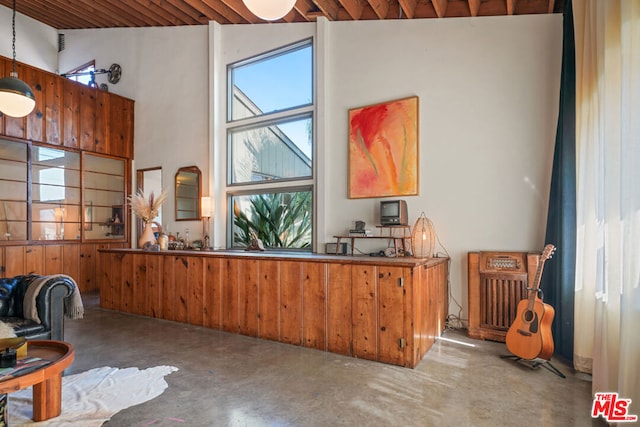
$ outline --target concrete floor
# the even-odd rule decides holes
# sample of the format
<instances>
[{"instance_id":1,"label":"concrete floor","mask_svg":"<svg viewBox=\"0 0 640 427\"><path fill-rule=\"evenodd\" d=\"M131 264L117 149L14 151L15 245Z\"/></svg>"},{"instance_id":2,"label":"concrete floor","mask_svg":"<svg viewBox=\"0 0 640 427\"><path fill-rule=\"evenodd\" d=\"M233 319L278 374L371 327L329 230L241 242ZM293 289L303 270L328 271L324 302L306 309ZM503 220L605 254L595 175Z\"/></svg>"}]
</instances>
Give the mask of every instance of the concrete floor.
<instances>
[{"instance_id":1,"label":"concrete floor","mask_svg":"<svg viewBox=\"0 0 640 427\"><path fill-rule=\"evenodd\" d=\"M105 426L390 426L585 426L605 424L589 417L592 403L590 378L572 372L570 368L557 361L552 363L568 376L565 380L542 368L534 369L498 357L506 352L505 344L468 339L462 331L448 330L414 370L363 360L166 321L108 311L97 307L98 297L85 295L85 319L66 322L65 339L74 345L77 358L65 374L71 374L102 366L145 368L160 365L174 365L180 370L164 377L170 386L162 395L146 403L126 409L115 415Z\"/></svg>"}]
</instances>

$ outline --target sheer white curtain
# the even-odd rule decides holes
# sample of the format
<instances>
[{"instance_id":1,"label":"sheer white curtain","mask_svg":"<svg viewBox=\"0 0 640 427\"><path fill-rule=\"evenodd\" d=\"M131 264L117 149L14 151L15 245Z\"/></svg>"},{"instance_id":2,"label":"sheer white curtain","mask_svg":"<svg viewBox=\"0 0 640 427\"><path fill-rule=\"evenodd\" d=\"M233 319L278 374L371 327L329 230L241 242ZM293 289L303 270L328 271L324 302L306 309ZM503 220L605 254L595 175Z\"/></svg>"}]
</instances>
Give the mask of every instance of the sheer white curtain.
<instances>
[{"instance_id":1,"label":"sheer white curtain","mask_svg":"<svg viewBox=\"0 0 640 427\"><path fill-rule=\"evenodd\" d=\"M622 398L632 398L631 413L640 414L640 0L579 0L573 2L576 43L576 99L577 201L577 246L574 361L576 369L593 373L593 392L618 392Z\"/></svg>"}]
</instances>

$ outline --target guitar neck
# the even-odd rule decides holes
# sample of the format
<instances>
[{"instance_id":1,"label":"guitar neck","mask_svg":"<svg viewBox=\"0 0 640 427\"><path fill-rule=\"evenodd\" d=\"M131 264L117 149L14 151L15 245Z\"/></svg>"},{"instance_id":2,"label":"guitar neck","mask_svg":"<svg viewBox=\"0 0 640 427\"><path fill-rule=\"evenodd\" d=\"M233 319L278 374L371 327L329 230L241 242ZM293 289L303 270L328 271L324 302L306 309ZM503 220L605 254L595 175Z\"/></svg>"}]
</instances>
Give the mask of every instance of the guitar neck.
<instances>
[{"instance_id":1,"label":"guitar neck","mask_svg":"<svg viewBox=\"0 0 640 427\"><path fill-rule=\"evenodd\" d=\"M532 286L527 288L529 292L528 299L528 309L531 310L533 309L534 303L538 294L539 287L545 262L551 255L556 248L552 245L547 245L545 249L540 257L536 272Z\"/></svg>"}]
</instances>

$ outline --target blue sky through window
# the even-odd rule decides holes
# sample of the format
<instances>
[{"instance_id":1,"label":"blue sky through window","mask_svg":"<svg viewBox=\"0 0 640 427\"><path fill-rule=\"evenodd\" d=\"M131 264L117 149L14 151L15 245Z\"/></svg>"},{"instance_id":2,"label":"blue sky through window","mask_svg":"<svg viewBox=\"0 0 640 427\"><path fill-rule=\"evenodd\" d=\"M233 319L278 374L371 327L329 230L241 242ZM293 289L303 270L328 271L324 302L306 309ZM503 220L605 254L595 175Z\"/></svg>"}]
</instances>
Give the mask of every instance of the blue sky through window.
<instances>
[{"instance_id":1,"label":"blue sky through window","mask_svg":"<svg viewBox=\"0 0 640 427\"><path fill-rule=\"evenodd\" d=\"M233 83L264 113L270 113L313 103L313 50L310 44L292 51L286 51L282 54L237 67L233 69ZM297 120L277 125L299 148L306 155L312 159L312 133L307 120Z\"/></svg>"}]
</instances>

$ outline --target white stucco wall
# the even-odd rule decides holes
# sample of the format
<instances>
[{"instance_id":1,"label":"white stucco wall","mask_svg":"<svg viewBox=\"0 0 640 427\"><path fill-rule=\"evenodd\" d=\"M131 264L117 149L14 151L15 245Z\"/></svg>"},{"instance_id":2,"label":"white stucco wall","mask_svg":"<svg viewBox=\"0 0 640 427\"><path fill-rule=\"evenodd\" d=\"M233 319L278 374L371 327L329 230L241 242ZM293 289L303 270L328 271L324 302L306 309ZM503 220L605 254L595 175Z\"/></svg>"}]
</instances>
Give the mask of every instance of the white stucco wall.
<instances>
[{"instance_id":1,"label":"white stucco wall","mask_svg":"<svg viewBox=\"0 0 640 427\"><path fill-rule=\"evenodd\" d=\"M58 60L57 49L58 51L58 33L56 29L52 28L17 12L16 17L16 60L50 72L57 72ZM0 5L0 55L4 56L12 59L12 9Z\"/></svg>"}]
</instances>

